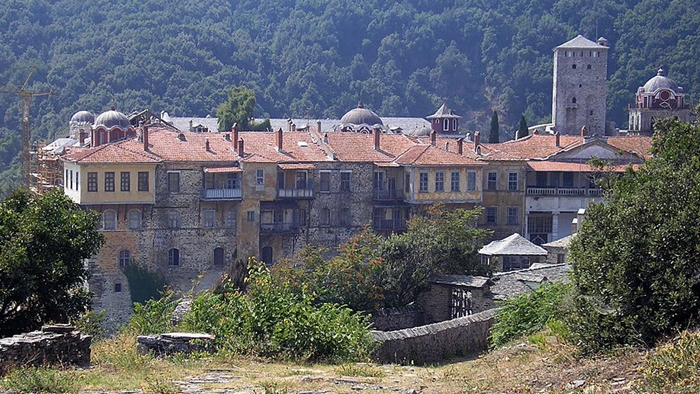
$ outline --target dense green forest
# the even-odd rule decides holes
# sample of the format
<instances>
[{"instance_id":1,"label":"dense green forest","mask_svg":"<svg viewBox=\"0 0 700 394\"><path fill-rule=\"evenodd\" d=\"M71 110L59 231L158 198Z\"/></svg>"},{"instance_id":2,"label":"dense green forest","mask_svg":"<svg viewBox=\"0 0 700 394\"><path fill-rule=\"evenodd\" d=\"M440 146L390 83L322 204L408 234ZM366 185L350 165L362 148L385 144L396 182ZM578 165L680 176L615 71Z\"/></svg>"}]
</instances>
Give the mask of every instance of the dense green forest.
<instances>
[{"instance_id":1,"label":"dense green forest","mask_svg":"<svg viewBox=\"0 0 700 394\"><path fill-rule=\"evenodd\" d=\"M256 116L338 118L361 99L381 116L424 116L432 113L444 100L462 116L465 129L488 130L491 111L498 110L502 141L512 136L523 113L529 125L550 120L553 48L580 33L593 40L602 35L610 41L608 117L626 127L626 108L638 86L653 76L660 65L686 90L692 103L700 96L700 11L693 0L241 0L183 0L176 2L161 0L6 0L0 3L0 86L23 84L31 66L38 67L29 84L29 91L55 91L53 97L38 97L32 100L32 139L48 139L66 134L70 115L83 109L99 113L113 106L126 113L147 108L167 111L173 116L213 116L231 85L244 85L254 90L257 100ZM21 101L18 95L0 94L0 191L12 183L11 171L1 172L18 164Z\"/></svg>"}]
</instances>

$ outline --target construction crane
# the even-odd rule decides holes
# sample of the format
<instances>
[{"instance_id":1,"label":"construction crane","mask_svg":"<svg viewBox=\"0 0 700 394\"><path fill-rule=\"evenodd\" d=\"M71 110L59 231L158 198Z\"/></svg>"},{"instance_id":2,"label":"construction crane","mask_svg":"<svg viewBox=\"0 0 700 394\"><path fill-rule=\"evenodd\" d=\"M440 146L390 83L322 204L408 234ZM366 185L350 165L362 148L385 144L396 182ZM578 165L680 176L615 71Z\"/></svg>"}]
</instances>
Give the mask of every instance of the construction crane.
<instances>
[{"instance_id":1,"label":"construction crane","mask_svg":"<svg viewBox=\"0 0 700 394\"><path fill-rule=\"evenodd\" d=\"M30 72L21 88L10 85L0 89L0 93L19 94L22 100L21 144L21 167L20 180L23 187L29 189L30 155L30 140L31 136L30 123L30 118L31 98L39 96L49 96L54 94L54 91L44 92L28 92L27 89L30 78L36 70L36 67L32 67Z\"/></svg>"}]
</instances>

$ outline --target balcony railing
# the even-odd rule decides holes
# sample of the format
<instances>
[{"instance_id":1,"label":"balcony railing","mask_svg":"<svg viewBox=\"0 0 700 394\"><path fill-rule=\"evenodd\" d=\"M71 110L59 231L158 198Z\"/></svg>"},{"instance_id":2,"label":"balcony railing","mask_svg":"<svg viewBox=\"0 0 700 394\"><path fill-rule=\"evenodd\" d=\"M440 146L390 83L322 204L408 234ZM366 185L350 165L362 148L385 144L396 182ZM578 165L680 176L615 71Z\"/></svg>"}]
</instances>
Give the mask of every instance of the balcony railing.
<instances>
[{"instance_id":1,"label":"balcony railing","mask_svg":"<svg viewBox=\"0 0 700 394\"><path fill-rule=\"evenodd\" d=\"M278 198L313 198L313 189L308 188L306 189L278 189Z\"/></svg>"},{"instance_id":2,"label":"balcony railing","mask_svg":"<svg viewBox=\"0 0 700 394\"><path fill-rule=\"evenodd\" d=\"M399 190L373 190L373 199L377 201L404 201L404 196L403 191Z\"/></svg>"},{"instance_id":3,"label":"balcony railing","mask_svg":"<svg viewBox=\"0 0 700 394\"><path fill-rule=\"evenodd\" d=\"M406 220L382 219L375 219L373 222L373 229L377 231L401 231L406 230Z\"/></svg>"},{"instance_id":4,"label":"balcony railing","mask_svg":"<svg viewBox=\"0 0 700 394\"><path fill-rule=\"evenodd\" d=\"M564 188L552 187L548 188L532 187L527 187L527 195L534 196L591 196L596 197L601 195L602 193L601 189L595 188L588 189L586 188Z\"/></svg>"},{"instance_id":5,"label":"balcony railing","mask_svg":"<svg viewBox=\"0 0 700 394\"><path fill-rule=\"evenodd\" d=\"M202 189L202 198L206 200L240 200L242 197L242 188L235 188L233 189Z\"/></svg>"},{"instance_id":6,"label":"balcony railing","mask_svg":"<svg viewBox=\"0 0 700 394\"><path fill-rule=\"evenodd\" d=\"M260 233L295 233L299 231L300 225L299 223L260 223Z\"/></svg>"}]
</instances>

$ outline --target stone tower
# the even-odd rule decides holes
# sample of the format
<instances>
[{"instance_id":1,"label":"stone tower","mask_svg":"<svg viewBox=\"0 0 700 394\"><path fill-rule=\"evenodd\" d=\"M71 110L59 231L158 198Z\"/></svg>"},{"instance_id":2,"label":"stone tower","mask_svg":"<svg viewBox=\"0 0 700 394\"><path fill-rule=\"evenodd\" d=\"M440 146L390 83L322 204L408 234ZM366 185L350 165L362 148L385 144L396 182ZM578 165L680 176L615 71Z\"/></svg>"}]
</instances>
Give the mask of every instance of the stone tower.
<instances>
[{"instance_id":1,"label":"stone tower","mask_svg":"<svg viewBox=\"0 0 700 394\"><path fill-rule=\"evenodd\" d=\"M552 117L553 129L562 134L578 134L585 125L587 135L605 135L606 115L607 63L608 50L607 39L599 38L597 44L579 35L554 49L554 63Z\"/></svg>"}]
</instances>

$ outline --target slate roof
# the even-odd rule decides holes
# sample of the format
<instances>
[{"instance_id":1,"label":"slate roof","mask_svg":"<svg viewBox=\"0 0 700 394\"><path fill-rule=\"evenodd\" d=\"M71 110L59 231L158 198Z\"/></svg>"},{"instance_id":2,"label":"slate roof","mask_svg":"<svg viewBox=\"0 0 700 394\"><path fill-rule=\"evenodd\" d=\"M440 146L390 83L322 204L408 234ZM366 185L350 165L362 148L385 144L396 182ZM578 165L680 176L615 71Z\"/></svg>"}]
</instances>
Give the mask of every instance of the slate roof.
<instances>
[{"instance_id":1,"label":"slate roof","mask_svg":"<svg viewBox=\"0 0 700 394\"><path fill-rule=\"evenodd\" d=\"M545 256L549 253L545 249L532 243L517 233L515 233L510 236L500 240L493 241L482 248L479 252L479 254L495 256Z\"/></svg>"},{"instance_id":2,"label":"slate roof","mask_svg":"<svg viewBox=\"0 0 700 394\"><path fill-rule=\"evenodd\" d=\"M489 296L495 299L503 300L531 292L536 287L545 282L569 282L569 272L571 269L571 264L553 264L536 268L496 273L491 279L493 283L490 288L490 292Z\"/></svg>"},{"instance_id":3,"label":"slate roof","mask_svg":"<svg viewBox=\"0 0 700 394\"><path fill-rule=\"evenodd\" d=\"M457 119L462 118L461 116L454 114L454 111L453 111L448 108L446 103L443 103L441 107L432 115L425 117L428 119L437 119L452 118Z\"/></svg>"},{"instance_id":4,"label":"slate roof","mask_svg":"<svg viewBox=\"0 0 700 394\"><path fill-rule=\"evenodd\" d=\"M432 275L428 278L428 282L432 283L456 286L479 288L482 288L486 285L491 283L490 279L486 277L466 275L444 274L436 274Z\"/></svg>"},{"instance_id":5,"label":"slate roof","mask_svg":"<svg viewBox=\"0 0 700 394\"><path fill-rule=\"evenodd\" d=\"M556 49L562 48L583 49L604 49L606 50L610 48L601 45L586 38L579 34L578 36L555 48Z\"/></svg>"},{"instance_id":6,"label":"slate roof","mask_svg":"<svg viewBox=\"0 0 700 394\"><path fill-rule=\"evenodd\" d=\"M568 247L570 243L576 235L576 233L564 237L542 245L544 247L564 247L564 248Z\"/></svg>"}]
</instances>

